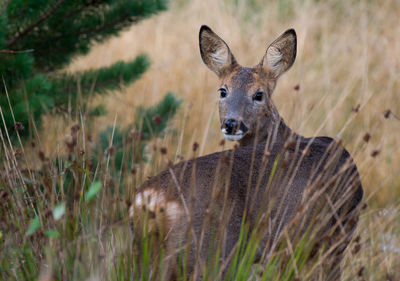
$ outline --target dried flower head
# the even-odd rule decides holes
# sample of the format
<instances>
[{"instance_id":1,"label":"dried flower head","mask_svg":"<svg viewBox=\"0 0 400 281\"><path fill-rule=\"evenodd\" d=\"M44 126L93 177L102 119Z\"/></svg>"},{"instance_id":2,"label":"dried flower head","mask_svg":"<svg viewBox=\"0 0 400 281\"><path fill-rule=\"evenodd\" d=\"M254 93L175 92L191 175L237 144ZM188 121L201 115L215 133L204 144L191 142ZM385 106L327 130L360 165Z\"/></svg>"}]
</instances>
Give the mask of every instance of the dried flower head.
<instances>
[{"instance_id":1,"label":"dried flower head","mask_svg":"<svg viewBox=\"0 0 400 281\"><path fill-rule=\"evenodd\" d=\"M114 155L116 150L114 146L109 146L106 150L106 154L112 156Z\"/></svg>"},{"instance_id":2,"label":"dried flower head","mask_svg":"<svg viewBox=\"0 0 400 281\"><path fill-rule=\"evenodd\" d=\"M192 149L194 153L198 148L199 146L200 145L196 142L194 142L192 146Z\"/></svg>"},{"instance_id":3,"label":"dried flower head","mask_svg":"<svg viewBox=\"0 0 400 281\"><path fill-rule=\"evenodd\" d=\"M78 124L73 124L75 125L71 126L70 131L71 129L71 134L74 135L80 130L80 125Z\"/></svg>"},{"instance_id":4,"label":"dried flower head","mask_svg":"<svg viewBox=\"0 0 400 281\"><path fill-rule=\"evenodd\" d=\"M352 108L352 110L354 113L358 113L360 109L360 106L362 105L358 104L356 106Z\"/></svg>"},{"instance_id":5,"label":"dried flower head","mask_svg":"<svg viewBox=\"0 0 400 281\"><path fill-rule=\"evenodd\" d=\"M363 139L365 142L369 142L369 141L371 137L371 136L368 132L364 134Z\"/></svg>"},{"instance_id":6,"label":"dried flower head","mask_svg":"<svg viewBox=\"0 0 400 281\"><path fill-rule=\"evenodd\" d=\"M284 147L287 150L294 150L296 145L296 144L295 140L291 139L289 139L285 142Z\"/></svg>"},{"instance_id":7,"label":"dried flower head","mask_svg":"<svg viewBox=\"0 0 400 281\"><path fill-rule=\"evenodd\" d=\"M377 150L373 150L371 154L372 157L375 157L380 154L380 150L376 149Z\"/></svg>"},{"instance_id":8,"label":"dried flower head","mask_svg":"<svg viewBox=\"0 0 400 281\"><path fill-rule=\"evenodd\" d=\"M44 152L43 151L39 151L38 154L39 158L42 162L46 161L47 158L46 157Z\"/></svg>"},{"instance_id":9,"label":"dried flower head","mask_svg":"<svg viewBox=\"0 0 400 281\"><path fill-rule=\"evenodd\" d=\"M15 122L14 127L16 131L21 131L25 129L24 125L20 122Z\"/></svg>"},{"instance_id":10,"label":"dried flower head","mask_svg":"<svg viewBox=\"0 0 400 281\"><path fill-rule=\"evenodd\" d=\"M158 114L156 115L152 118L153 124L157 126L161 124L162 122L162 117Z\"/></svg>"},{"instance_id":11,"label":"dried flower head","mask_svg":"<svg viewBox=\"0 0 400 281\"><path fill-rule=\"evenodd\" d=\"M64 142L69 149L71 150L77 145L77 141L76 136L75 136L68 134L64 136Z\"/></svg>"},{"instance_id":12,"label":"dried flower head","mask_svg":"<svg viewBox=\"0 0 400 281\"><path fill-rule=\"evenodd\" d=\"M391 114L391 110L390 109L386 109L388 110L385 110L384 114L384 118L388 119L389 118Z\"/></svg>"}]
</instances>

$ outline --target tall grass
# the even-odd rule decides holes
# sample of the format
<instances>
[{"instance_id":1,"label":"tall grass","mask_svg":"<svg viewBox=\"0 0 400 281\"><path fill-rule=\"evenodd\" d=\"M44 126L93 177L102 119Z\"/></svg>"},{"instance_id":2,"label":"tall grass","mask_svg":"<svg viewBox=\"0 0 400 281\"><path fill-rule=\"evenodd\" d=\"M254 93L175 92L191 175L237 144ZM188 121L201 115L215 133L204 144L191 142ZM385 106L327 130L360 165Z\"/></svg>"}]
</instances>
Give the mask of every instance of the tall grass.
<instances>
[{"instance_id":1,"label":"tall grass","mask_svg":"<svg viewBox=\"0 0 400 281\"><path fill-rule=\"evenodd\" d=\"M365 187L370 194L374 193L374 202L379 206L398 202L400 178L396 177L400 164L399 121L391 115L387 120L383 115L388 109L398 116L400 111L398 74L400 62L398 55L400 47L396 39L400 33L396 12L400 10L399 1L386 1L382 3L371 1L249 1L177 1L170 11L133 27L118 38L96 47L87 57L77 59L70 67L71 71L110 64L119 59L129 59L139 52L147 52L152 60L152 67L139 82L127 88L123 93L106 99L110 114L103 123L112 124L115 112L120 116L134 117L135 105L155 103L160 98L160 94L171 90L182 96L188 108L181 113L187 117L177 120L177 128L184 128L182 151L188 151L194 139L201 143L202 154L214 152L221 138L216 107L218 86L216 76L204 66L199 55L198 40L198 31L201 24L207 24L226 40L235 56L242 65L255 65L260 61L269 43L289 27L295 28L298 35L298 51L295 64L279 81L273 98L281 114L290 127L305 136L322 135L341 137L361 168ZM379 149L378 161L374 161L370 154ZM362 139L366 133L372 136L367 144ZM167 143L171 150L175 150L177 143ZM54 143L54 136L49 136L48 143ZM129 118L121 118L120 122L128 122Z\"/></svg>"},{"instance_id":2,"label":"tall grass","mask_svg":"<svg viewBox=\"0 0 400 281\"><path fill-rule=\"evenodd\" d=\"M1 164L0 212L0 280L132 280L147 280L155 277L151 268L163 266L165 252L153 253L158 236L144 237L136 243L128 221L127 211L134 197L135 188L149 175L153 175L168 166L168 162L221 150L216 90L218 86L215 76L202 64L199 53L197 33L201 24L208 24L227 41L239 62L244 65L256 65L262 57L269 43L287 28L295 27L298 37L298 54L294 66L279 81L273 97L278 109L288 125L300 134L307 136L321 135L338 136L355 159L361 175L367 207L362 213L355 239L346 253L343 263L343 280L396 280L400 278L400 224L398 219L400 208L400 121L399 78L400 64L400 27L398 20L400 5L399 1L286 1L186 1L173 2L170 11L135 25L119 37L96 47L87 57L77 58L67 70L80 70L108 65L120 59L133 58L138 52L146 52L153 61L152 67L139 82L112 96L94 99L93 104L106 102L109 114L93 123L83 115L57 119L50 114L44 118L43 128L29 144L11 145L3 126L1 132L1 152L4 160ZM87 153L98 143L94 137L107 126L116 124L126 126L134 120L137 106L154 104L166 91L174 91L184 99L185 104L173 126L177 133L168 134L148 146L150 162L122 172L127 175L121 183L110 176L114 171L112 155L100 153L95 173L89 173L90 160ZM227 272L234 272L235 276L252 277L261 270L260 265L251 265L253 243L247 243L237 253L237 260ZM262 267L261 280L286 280L279 276L285 269L277 272L272 260L270 267ZM68 145L69 136L76 136L77 142L71 149ZM209 276L218 276L220 268L210 268ZM199 143L199 150L192 150L194 142Z\"/></svg>"}]
</instances>

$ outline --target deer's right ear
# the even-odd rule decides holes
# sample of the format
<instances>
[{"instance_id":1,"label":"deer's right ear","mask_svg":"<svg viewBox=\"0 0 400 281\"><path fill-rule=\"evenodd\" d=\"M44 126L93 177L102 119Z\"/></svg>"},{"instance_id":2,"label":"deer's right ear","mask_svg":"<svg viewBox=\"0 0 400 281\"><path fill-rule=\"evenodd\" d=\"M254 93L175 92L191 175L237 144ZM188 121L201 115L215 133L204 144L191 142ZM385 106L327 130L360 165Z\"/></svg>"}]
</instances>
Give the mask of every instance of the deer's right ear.
<instances>
[{"instance_id":1,"label":"deer's right ear","mask_svg":"<svg viewBox=\"0 0 400 281\"><path fill-rule=\"evenodd\" d=\"M227 71L229 71L236 63L235 59L228 46L224 41L207 26L203 25L200 30L199 35L199 43L201 56L203 61L207 66L210 69L220 77L222 75Z\"/></svg>"},{"instance_id":2,"label":"deer's right ear","mask_svg":"<svg viewBox=\"0 0 400 281\"><path fill-rule=\"evenodd\" d=\"M272 72L276 78L289 69L293 64L295 60L296 56L297 42L297 38L296 33L294 29L290 29L285 32L270 45L267 50L260 64L265 67L272 71Z\"/></svg>"}]
</instances>

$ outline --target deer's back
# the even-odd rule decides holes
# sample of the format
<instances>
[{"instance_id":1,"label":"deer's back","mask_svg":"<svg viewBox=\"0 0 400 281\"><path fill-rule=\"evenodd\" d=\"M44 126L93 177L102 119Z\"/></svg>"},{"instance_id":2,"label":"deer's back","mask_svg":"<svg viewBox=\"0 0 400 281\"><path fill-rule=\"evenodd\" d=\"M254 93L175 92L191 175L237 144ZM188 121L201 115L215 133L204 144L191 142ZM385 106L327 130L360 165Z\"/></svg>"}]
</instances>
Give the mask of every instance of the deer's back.
<instances>
[{"instance_id":1,"label":"deer's back","mask_svg":"<svg viewBox=\"0 0 400 281\"><path fill-rule=\"evenodd\" d=\"M300 138L294 145L288 146L276 144L266 150L266 144L262 143L254 147L245 147L216 153L179 163L147 181L142 187L156 187L166 191L170 199L180 202L184 200L196 233L200 235L204 224L207 229L205 235L206 239L212 226L223 225L226 229L226 249L231 249L237 241L244 212L246 210L251 224L257 224L261 214L270 224L266 232L263 247L275 239L285 226L295 215L300 205L304 204L306 200L304 194L306 189L310 190L308 196L324 188L324 194L329 194L330 201L335 202L342 199L344 194L348 194L338 208L337 213L350 213L355 209L361 200L363 192L356 167L348 152L331 138L323 137L312 139ZM220 214L214 217L210 214Z\"/></svg>"}]
</instances>

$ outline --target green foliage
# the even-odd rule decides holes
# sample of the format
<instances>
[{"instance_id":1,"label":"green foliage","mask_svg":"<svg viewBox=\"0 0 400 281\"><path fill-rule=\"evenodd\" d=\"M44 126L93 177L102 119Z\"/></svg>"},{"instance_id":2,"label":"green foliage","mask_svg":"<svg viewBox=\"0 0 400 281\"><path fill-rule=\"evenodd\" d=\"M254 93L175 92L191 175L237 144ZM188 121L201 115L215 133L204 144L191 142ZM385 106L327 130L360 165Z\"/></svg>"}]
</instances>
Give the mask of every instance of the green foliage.
<instances>
[{"instance_id":1,"label":"green foliage","mask_svg":"<svg viewBox=\"0 0 400 281\"><path fill-rule=\"evenodd\" d=\"M26 234L28 235L32 235L40 226L41 225L40 220L40 219L37 215L35 218L31 220L29 227Z\"/></svg>"},{"instance_id":2,"label":"green foliage","mask_svg":"<svg viewBox=\"0 0 400 281\"><path fill-rule=\"evenodd\" d=\"M148 160L145 153L146 144L152 139L162 137L166 132L168 122L175 116L176 112L183 101L176 97L171 93L167 93L163 99L157 104L151 107L146 108L144 107L139 108L136 115L134 124L124 129L120 128L119 126L107 128L99 134L99 141L103 152L109 153L117 170L120 170L124 162L131 169L133 164Z\"/></svg>"},{"instance_id":3,"label":"green foliage","mask_svg":"<svg viewBox=\"0 0 400 281\"><path fill-rule=\"evenodd\" d=\"M98 194L101 189L102 185L102 183L98 181L92 183L88 189L88 190L85 196L85 201L90 201Z\"/></svg>"},{"instance_id":4,"label":"green foliage","mask_svg":"<svg viewBox=\"0 0 400 281\"><path fill-rule=\"evenodd\" d=\"M53 158L44 156L37 146L31 148L34 153L39 155L37 170L21 169L21 163L26 163L21 158L15 159L18 163L10 174L0 172L0 197L2 201L0 209L0 280L37 280L45 263L49 266L55 280L84 280L97 273L100 267L108 268L103 280L148 280L155 270L162 270L164 261L164 249L159 249L154 245L161 245L160 237L143 235L149 230L143 225L142 239L135 240L133 244L129 244L129 231L127 221L127 203L131 195L127 184L133 175L127 171L122 177L120 172L114 173L125 163L133 163L137 160L137 165L143 164L141 156L135 157L137 152L143 153L144 147L150 140L168 133L169 124L182 101L169 92L156 106L139 109L136 118L150 118L152 123L146 126L148 133L146 138L140 132L142 122L135 123L125 129L109 128L100 134L98 141L102 143L106 155L90 148L80 141L90 134L90 126L74 124L71 128L71 138L65 144L68 154ZM108 252L110 246L115 250L112 267L102 256ZM4 157L2 149L0 154L5 160L0 163L0 170L4 171L11 163L11 158ZM100 247L100 242L107 236L111 239ZM97 161L89 167L91 159ZM158 251L157 258L154 259L154 251ZM154 114L158 118L151 118ZM122 184L112 184L118 182Z\"/></svg>"},{"instance_id":5,"label":"green foliage","mask_svg":"<svg viewBox=\"0 0 400 281\"><path fill-rule=\"evenodd\" d=\"M57 109L56 112L65 112L69 103L75 109L84 105L76 102L78 94L82 96L84 102L90 92L102 94L128 84L139 78L144 71L149 67L149 62L146 56L141 55L131 62L118 62L108 67L76 73L60 73L60 70L68 64L74 56L87 53L94 42L103 42L111 36L117 35L123 29L140 20L158 12L166 9L167 0L119 0L115 1L105 0L98 0L94 1L84 0L63 1L59 0L42 0L36 1L14 0L0 3L0 74L4 80L0 93L0 105L3 111L6 123L9 130L14 127L14 122L20 122L26 129L33 122L40 123L40 116L44 113ZM28 136L29 130L25 129L19 133L24 136ZM94 111L97 115L102 112Z\"/></svg>"},{"instance_id":6,"label":"green foliage","mask_svg":"<svg viewBox=\"0 0 400 281\"><path fill-rule=\"evenodd\" d=\"M154 137L158 137L162 135L165 130L168 121L174 116L182 101L182 100L175 97L172 93L168 93L163 100L156 105L152 107L146 108L141 107L138 111L137 115L135 119L135 129L140 131L142 133L145 140L149 140Z\"/></svg>"}]
</instances>

